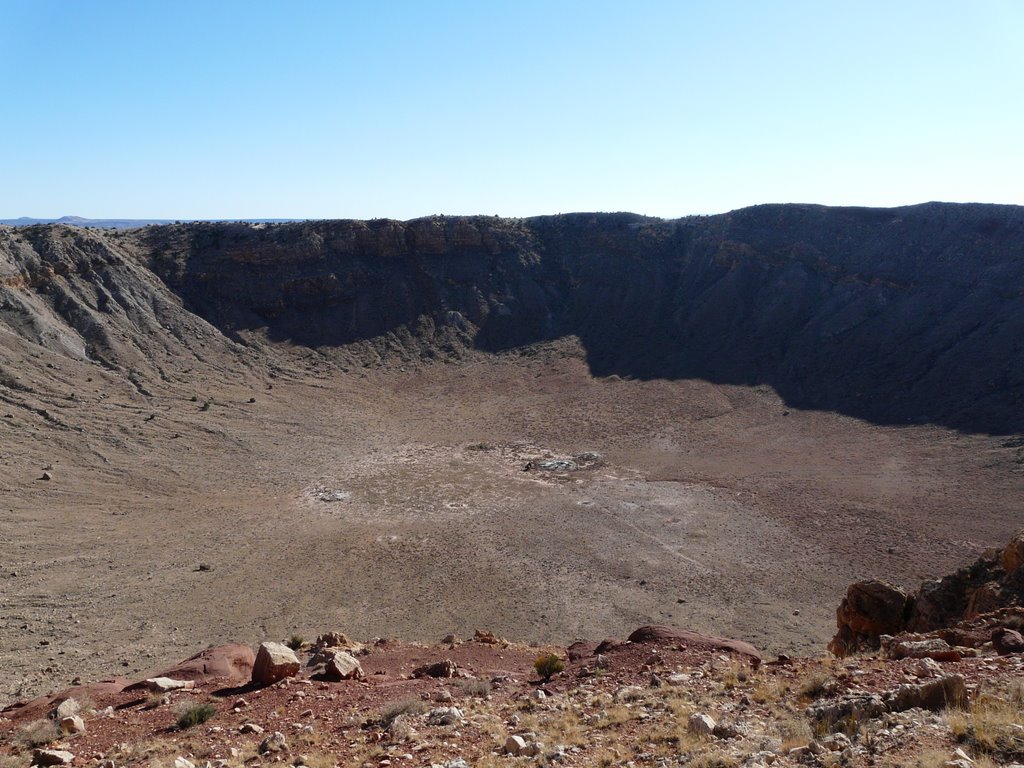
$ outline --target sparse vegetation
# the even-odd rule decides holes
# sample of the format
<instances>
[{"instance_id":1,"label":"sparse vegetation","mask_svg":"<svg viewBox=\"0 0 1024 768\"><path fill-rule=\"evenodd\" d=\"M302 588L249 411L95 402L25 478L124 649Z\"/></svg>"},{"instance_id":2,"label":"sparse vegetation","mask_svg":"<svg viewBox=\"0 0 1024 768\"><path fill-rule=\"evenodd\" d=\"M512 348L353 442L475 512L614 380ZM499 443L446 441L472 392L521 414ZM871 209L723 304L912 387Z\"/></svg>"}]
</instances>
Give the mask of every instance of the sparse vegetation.
<instances>
[{"instance_id":1,"label":"sparse vegetation","mask_svg":"<svg viewBox=\"0 0 1024 768\"><path fill-rule=\"evenodd\" d=\"M61 735L60 729L54 721L47 719L41 719L32 722L21 728L14 739L15 743L27 748L33 748L45 746L59 739Z\"/></svg>"},{"instance_id":2,"label":"sparse vegetation","mask_svg":"<svg viewBox=\"0 0 1024 768\"><path fill-rule=\"evenodd\" d=\"M1020 727L1024 720L1024 681L1019 680L1003 688L990 690L980 690L967 710L952 712L946 717L949 727L956 739L978 753L993 756L1005 761L1019 761L1024 759L1024 730Z\"/></svg>"},{"instance_id":3,"label":"sparse vegetation","mask_svg":"<svg viewBox=\"0 0 1024 768\"><path fill-rule=\"evenodd\" d=\"M420 698L408 698L386 704L382 707L378 720L381 726L386 729L401 715L414 715L423 713L427 710L427 706Z\"/></svg>"},{"instance_id":4,"label":"sparse vegetation","mask_svg":"<svg viewBox=\"0 0 1024 768\"><path fill-rule=\"evenodd\" d=\"M302 648L305 642L303 636L296 634L292 634L286 643L289 648L296 651Z\"/></svg>"},{"instance_id":5,"label":"sparse vegetation","mask_svg":"<svg viewBox=\"0 0 1024 768\"><path fill-rule=\"evenodd\" d=\"M543 654L537 658L534 664L534 668L538 674L545 682L550 680L555 675L564 671L564 662L560 656L554 653Z\"/></svg>"},{"instance_id":6,"label":"sparse vegetation","mask_svg":"<svg viewBox=\"0 0 1024 768\"><path fill-rule=\"evenodd\" d=\"M187 706L179 715L176 724L179 730L185 730L194 726L205 722L212 718L216 713L216 708L212 703L204 702Z\"/></svg>"},{"instance_id":7,"label":"sparse vegetation","mask_svg":"<svg viewBox=\"0 0 1024 768\"><path fill-rule=\"evenodd\" d=\"M464 695L470 697L485 698L491 693L491 686L488 681L479 679L468 679L459 682L458 687Z\"/></svg>"}]
</instances>

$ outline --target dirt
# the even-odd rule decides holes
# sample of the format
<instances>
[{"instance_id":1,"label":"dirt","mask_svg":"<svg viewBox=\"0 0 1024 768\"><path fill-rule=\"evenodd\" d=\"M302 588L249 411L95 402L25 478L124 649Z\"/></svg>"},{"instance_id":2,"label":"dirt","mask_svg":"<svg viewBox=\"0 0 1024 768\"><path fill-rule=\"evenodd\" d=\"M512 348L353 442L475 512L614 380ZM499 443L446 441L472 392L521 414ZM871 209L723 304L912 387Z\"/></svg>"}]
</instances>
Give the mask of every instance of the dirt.
<instances>
[{"instance_id":1,"label":"dirt","mask_svg":"<svg viewBox=\"0 0 1024 768\"><path fill-rule=\"evenodd\" d=\"M74 389L75 400L40 397L49 419L23 407L0 419L5 524L0 535L0 662L1 703L115 672L129 677L165 666L206 643L251 642L338 629L355 638L392 637L429 641L483 627L525 641L558 642L625 634L644 623L669 624L747 640L768 652L820 654L834 629L834 611L850 581L873 575L908 587L970 561L986 547L1002 545L1019 524L1019 511L1007 501L1020 497L1024 478L1000 439L925 426L886 428L835 414L788 409L770 389L715 385L698 381L640 381L593 377L572 339L528 351L443 364L273 376L209 377L189 387L169 385L148 398L115 373L29 349L7 339L9 355L24 355L38 390ZM577 471L523 471L529 460L572 457L585 451L601 458Z\"/></svg>"}]
</instances>

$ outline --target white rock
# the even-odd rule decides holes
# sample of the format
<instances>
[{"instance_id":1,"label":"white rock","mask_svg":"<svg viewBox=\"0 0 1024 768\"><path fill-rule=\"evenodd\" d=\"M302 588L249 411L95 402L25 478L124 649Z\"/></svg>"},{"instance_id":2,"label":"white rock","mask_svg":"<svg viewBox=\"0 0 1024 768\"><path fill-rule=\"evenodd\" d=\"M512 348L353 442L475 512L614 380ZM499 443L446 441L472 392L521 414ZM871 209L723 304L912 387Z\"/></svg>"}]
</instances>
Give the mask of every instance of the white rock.
<instances>
[{"instance_id":1,"label":"white rock","mask_svg":"<svg viewBox=\"0 0 1024 768\"><path fill-rule=\"evenodd\" d=\"M326 675L333 680L354 680L363 679L365 676L360 663L353 655L341 650L332 650L326 664Z\"/></svg>"},{"instance_id":2,"label":"white rock","mask_svg":"<svg viewBox=\"0 0 1024 768\"><path fill-rule=\"evenodd\" d=\"M542 742L530 742L521 750L521 754L533 757L538 756L543 753L544 746Z\"/></svg>"},{"instance_id":3,"label":"white rock","mask_svg":"<svg viewBox=\"0 0 1024 768\"><path fill-rule=\"evenodd\" d=\"M300 663L293 650L280 643L266 642L259 645L252 671L252 682L263 685L269 685L298 674Z\"/></svg>"},{"instance_id":4,"label":"white rock","mask_svg":"<svg viewBox=\"0 0 1024 768\"><path fill-rule=\"evenodd\" d=\"M195 764L183 757L177 757L174 762L174 768L195 768Z\"/></svg>"},{"instance_id":5,"label":"white rock","mask_svg":"<svg viewBox=\"0 0 1024 768\"><path fill-rule=\"evenodd\" d=\"M60 719L60 725L61 731L66 734L81 734L86 731L86 727L82 718L77 715L73 715Z\"/></svg>"},{"instance_id":6,"label":"white rock","mask_svg":"<svg viewBox=\"0 0 1024 768\"><path fill-rule=\"evenodd\" d=\"M513 735L507 738L504 747L505 753L513 755L520 755L526 746L526 741L521 736Z\"/></svg>"},{"instance_id":7,"label":"white rock","mask_svg":"<svg viewBox=\"0 0 1024 768\"><path fill-rule=\"evenodd\" d=\"M912 669L913 673L919 677L929 678L942 676L943 671L938 662L930 658L922 658L916 663Z\"/></svg>"},{"instance_id":8,"label":"white rock","mask_svg":"<svg viewBox=\"0 0 1024 768\"><path fill-rule=\"evenodd\" d=\"M431 710L427 717L426 724L433 726L442 726L455 725L463 721L463 715L461 710L456 707L445 707Z\"/></svg>"},{"instance_id":9,"label":"white rock","mask_svg":"<svg viewBox=\"0 0 1024 768\"><path fill-rule=\"evenodd\" d=\"M192 680L178 680L166 677L156 677L145 680L145 684L149 690L153 692L164 693L176 690L190 690L195 688L195 682Z\"/></svg>"},{"instance_id":10,"label":"white rock","mask_svg":"<svg viewBox=\"0 0 1024 768\"><path fill-rule=\"evenodd\" d=\"M266 754L270 752L277 752L287 749L287 741L285 736L280 732L274 732L272 735L263 740L259 746L258 750L260 754Z\"/></svg>"},{"instance_id":11,"label":"white rock","mask_svg":"<svg viewBox=\"0 0 1024 768\"><path fill-rule=\"evenodd\" d=\"M716 721L710 716L705 713L695 713L688 719L688 729L689 733L697 735L711 735L716 725Z\"/></svg>"},{"instance_id":12,"label":"white rock","mask_svg":"<svg viewBox=\"0 0 1024 768\"><path fill-rule=\"evenodd\" d=\"M59 721L72 716L79 714L80 710L80 704L75 698L66 698L56 709L56 719Z\"/></svg>"}]
</instances>

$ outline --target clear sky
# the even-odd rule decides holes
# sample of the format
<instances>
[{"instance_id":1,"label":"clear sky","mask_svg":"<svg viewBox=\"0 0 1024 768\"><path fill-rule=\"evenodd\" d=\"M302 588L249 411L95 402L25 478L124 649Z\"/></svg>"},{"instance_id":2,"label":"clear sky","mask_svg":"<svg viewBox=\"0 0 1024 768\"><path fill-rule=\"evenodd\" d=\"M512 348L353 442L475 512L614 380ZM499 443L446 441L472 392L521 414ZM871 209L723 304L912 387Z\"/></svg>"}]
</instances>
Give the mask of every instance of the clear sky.
<instances>
[{"instance_id":1,"label":"clear sky","mask_svg":"<svg viewBox=\"0 0 1024 768\"><path fill-rule=\"evenodd\" d=\"M917 0L797 1L415 0L242 0L0 0L0 217L269 218L408 218L435 213L520 216L575 211L631 211L667 217L718 212L767 201L889 206L934 200L1024 203L1024 0Z\"/></svg>"}]
</instances>

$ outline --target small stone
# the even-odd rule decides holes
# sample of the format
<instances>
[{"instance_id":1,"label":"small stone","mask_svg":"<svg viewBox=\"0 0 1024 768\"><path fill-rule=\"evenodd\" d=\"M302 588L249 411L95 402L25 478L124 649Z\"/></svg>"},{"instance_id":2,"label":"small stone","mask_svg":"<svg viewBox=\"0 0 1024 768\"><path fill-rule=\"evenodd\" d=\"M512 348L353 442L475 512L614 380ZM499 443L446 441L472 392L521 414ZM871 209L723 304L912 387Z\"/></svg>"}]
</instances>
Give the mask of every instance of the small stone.
<instances>
[{"instance_id":1,"label":"small stone","mask_svg":"<svg viewBox=\"0 0 1024 768\"><path fill-rule=\"evenodd\" d=\"M195 688L195 681L191 680L178 680L166 677L158 677L145 680L145 685L151 692L160 693L165 693L176 690L190 690Z\"/></svg>"},{"instance_id":2,"label":"small stone","mask_svg":"<svg viewBox=\"0 0 1024 768\"><path fill-rule=\"evenodd\" d=\"M73 715L60 719L60 727L62 732L69 735L82 734L87 730L83 719L77 715Z\"/></svg>"},{"instance_id":3,"label":"small stone","mask_svg":"<svg viewBox=\"0 0 1024 768\"><path fill-rule=\"evenodd\" d=\"M250 722L242 725L239 729L240 733L245 734L251 733L256 734L261 734L265 731L263 727L255 723Z\"/></svg>"},{"instance_id":4,"label":"small stone","mask_svg":"<svg viewBox=\"0 0 1024 768\"><path fill-rule=\"evenodd\" d=\"M507 737L504 747L505 753L512 755L520 755L526 746L526 741L521 736L515 735Z\"/></svg>"},{"instance_id":5,"label":"small stone","mask_svg":"<svg viewBox=\"0 0 1024 768\"><path fill-rule=\"evenodd\" d=\"M542 689L536 689L530 694L530 698L535 701L539 702L543 701L547 698L547 694Z\"/></svg>"},{"instance_id":6,"label":"small stone","mask_svg":"<svg viewBox=\"0 0 1024 768\"><path fill-rule=\"evenodd\" d=\"M439 708L431 710L427 717L427 725L436 726L447 726L459 724L463 719L463 713L456 707L448 707L446 708Z\"/></svg>"},{"instance_id":7,"label":"small stone","mask_svg":"<svg viewBox=\"0 0 1024 768\"><path fill-rule=\"evenodd\" d=\"M279 732L274 732L273 734L262 741L259 746L258 751L261 754L283 751L287 749L287 741L284 735Z\"/></svg>"},{"instance_id":8,"label":"small stone","mask_svg":"<svg viewBox=\"0 0 1024 768\"><path fill-rule=\"evenodd\" d=\"M522 749L521 754L533 757L541 755L543 753L544 745L542 742L530 742Z\"/></svg>"},{"instance_id":9,"label":"small stone","mask_svg":"<svg viewBox=\"0 0 1024 768\"><path fill-rule=\"evenodd\" d=\"M695 713L688 719L688 732L695 735L711 735L715 729L716 723L714 719L705 713Z\"/></svg>"},{"instance_id":10,"label":"small stone","mask_svg":"<svg viewBox=\"0 0 1024 768\"><path fill-rule=\"evenodd\" d=\"M174 762L174 768L195 768L195 764L183 757L177 757Z\"/></svg>"}]
</instances>

